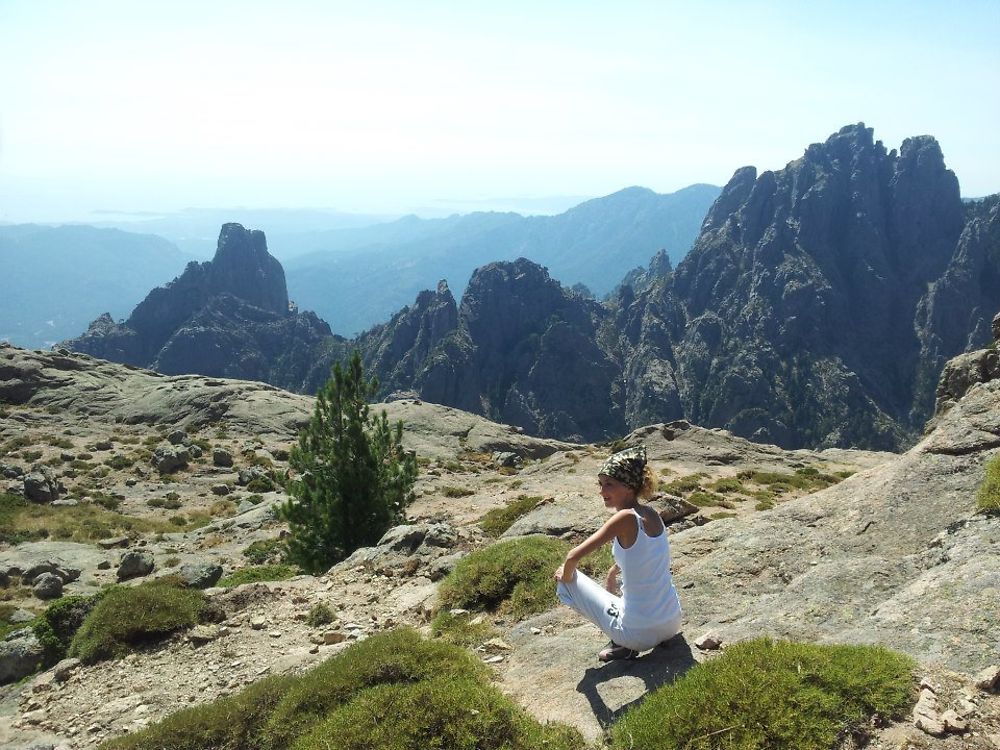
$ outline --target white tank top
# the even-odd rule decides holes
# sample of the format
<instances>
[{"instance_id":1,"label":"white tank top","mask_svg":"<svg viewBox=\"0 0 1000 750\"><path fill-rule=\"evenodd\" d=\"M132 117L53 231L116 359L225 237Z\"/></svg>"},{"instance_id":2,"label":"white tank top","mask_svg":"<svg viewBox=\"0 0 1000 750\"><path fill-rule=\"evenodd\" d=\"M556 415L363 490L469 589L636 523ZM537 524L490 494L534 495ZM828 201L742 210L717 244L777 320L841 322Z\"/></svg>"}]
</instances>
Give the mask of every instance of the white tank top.
<instances>
[{"instance_id":1,"label":"white tank top","mask_svg":"<svg viewBox=\"0 0 1000 750\"><path fill-rule=\"evenodd\" d=\"M612 553L621 570L622 588L622 626L639 629L661 626L680 615L680 604L670 570L670 550L666 527L657 536L651 537L646 533L641 515L633 509L637 521L638 531L635 543L627 549L621 547L616 536L612 545Z\"/></svg>"}]
</instances>

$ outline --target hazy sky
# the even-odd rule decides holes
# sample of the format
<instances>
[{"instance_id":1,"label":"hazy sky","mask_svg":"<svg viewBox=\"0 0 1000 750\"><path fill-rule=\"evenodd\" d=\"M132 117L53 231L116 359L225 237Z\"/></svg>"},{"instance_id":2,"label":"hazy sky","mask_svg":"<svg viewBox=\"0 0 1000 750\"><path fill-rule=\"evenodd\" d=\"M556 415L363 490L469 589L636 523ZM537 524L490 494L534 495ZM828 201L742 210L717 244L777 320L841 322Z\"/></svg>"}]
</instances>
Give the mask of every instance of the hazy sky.
<instances>
[{"instance_id":1,"label":"hazy sky","mask_svg":"<svg viewBox=\"0 0 1000 750\"><path fill-rule=\"evenodd\" d=\"M80 219L93 210L163 211L189 207L327 207L345 211L402 212L423 206L524 197L602 195L636 183L665 193L695 182L724 183L740 165L777 169L843 125L863 120L891 148L911 134L934 134L968 197L1000 190L1000 0L783 2L475 2L211 2L0 0L0 221Z\"/></svg>"}]
</instances>

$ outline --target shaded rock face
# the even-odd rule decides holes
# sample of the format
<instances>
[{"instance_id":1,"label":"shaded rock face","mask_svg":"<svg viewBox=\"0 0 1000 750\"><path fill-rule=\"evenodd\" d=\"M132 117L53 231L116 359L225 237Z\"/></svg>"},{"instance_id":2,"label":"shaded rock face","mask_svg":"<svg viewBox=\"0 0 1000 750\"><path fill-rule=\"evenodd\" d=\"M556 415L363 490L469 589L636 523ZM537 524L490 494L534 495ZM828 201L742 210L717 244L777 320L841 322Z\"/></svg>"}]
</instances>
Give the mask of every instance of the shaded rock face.
<instances>
[{"instance_id":1,"label":"shaded rock face","mask_svg":"<svg viewBox=\"0 0 1000 750\"><path fill-rule=\"evenodd\" d=\"M596 343L598 321L606 314L601 306L564 290L543 268L523 258L513 262L488 264L475 272L462 299L456 328L427 356L413 381L413 388L425 399L477 413L543 435L559 435L567 439L585 439L620 431L624 423L610 393L619 371L612 357Z\"/></svg>"},{"instance_id":2,"label":"shaded rock face","mask_svg":"<svg viewBox=\"0 0 1000 750\"><path fill-rule=\"evenodd\" d=\"M928 136L906 139L898 154L873 140L871 128L848 126L778 172L737 171L706 218L700 238L673 275L633 299L621 299L616 326L622 333L627 413L639 421L673 418L679 410L694 423L728 428L738 434L784 446L860 446L893 450L911 439L931 411L935 381L945 356L925 368L928 385L918 378L918 365L926 358L915 325L928 288L952 266L967 268L977 261L959 261L956 248L963 233L964 212L955 175L945 167L938 143ZM949 339L948 354L966 349L970 330L958 325L938 335ZM973 275L977 282L992 286L980 260Z\"/></svg>"},{"instance_id":3,"label":"shaded rock face","mask_svg":"<svg viewBox=\"0 0 1000 750\"><path fill-rule=\"evenodd\" d=\"M247 230L237 223L222 226L216 255L211 262L189 264L183 274L165 286L152 290L123 324L117 324L106 314L95 320L83 336L63 343L64 347L117 362L150 368L168 374L196 373L210 376L260 380L294 390L314 390L327 378L331 356L341 355L345 340L333 336L327 324L309 312L300 315L290 312L283 268L267 251L264 232Z\"/></svg>"}]
</instances>

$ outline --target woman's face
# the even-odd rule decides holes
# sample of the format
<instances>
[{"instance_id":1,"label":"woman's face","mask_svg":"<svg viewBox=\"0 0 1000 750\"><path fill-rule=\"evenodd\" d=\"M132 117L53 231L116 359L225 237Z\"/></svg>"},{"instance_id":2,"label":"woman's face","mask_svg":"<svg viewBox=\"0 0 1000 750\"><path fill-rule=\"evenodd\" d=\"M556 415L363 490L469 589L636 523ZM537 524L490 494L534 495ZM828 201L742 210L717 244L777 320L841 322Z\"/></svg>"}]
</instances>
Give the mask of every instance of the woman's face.
<instances>
[{"instance_id":1,"label":"woman's face","mask_svg":"<svg viewBox=\"0 0 1000 750\"><path fill-rule=\"evenodd\" d=\"M627 507L635 501L635 491L623 483L609 476L601 474L598 478L601 494L606 507L617 509Z\"/></svg>"}]
</instances>

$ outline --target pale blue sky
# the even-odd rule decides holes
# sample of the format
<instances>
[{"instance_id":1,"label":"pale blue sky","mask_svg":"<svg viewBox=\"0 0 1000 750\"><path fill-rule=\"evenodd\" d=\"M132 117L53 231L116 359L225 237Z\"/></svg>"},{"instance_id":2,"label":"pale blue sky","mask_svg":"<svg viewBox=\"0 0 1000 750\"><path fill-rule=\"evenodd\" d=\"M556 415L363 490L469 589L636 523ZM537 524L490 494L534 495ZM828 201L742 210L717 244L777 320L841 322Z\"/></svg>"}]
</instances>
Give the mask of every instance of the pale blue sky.
<instances>
[{"instance_id":1,"label":"pale blue sky","mask_svg":"<svg viewBox=\"0 0 1000 750\"><path fill-rule=\"evenodd\" d=\"M724 183L740 165L777 169L843 125L863 120L891 149L911 134L935 134L968 197L1000 190L1000 0L935 2L505 2L209 2L0 0L0 221L80 219L97 209L165 211L188 207L327 207L345 211L404 212L419 206L523 197L601 195L637 183L665 193L695 182Z\"/></svg>"}]
</instances>

